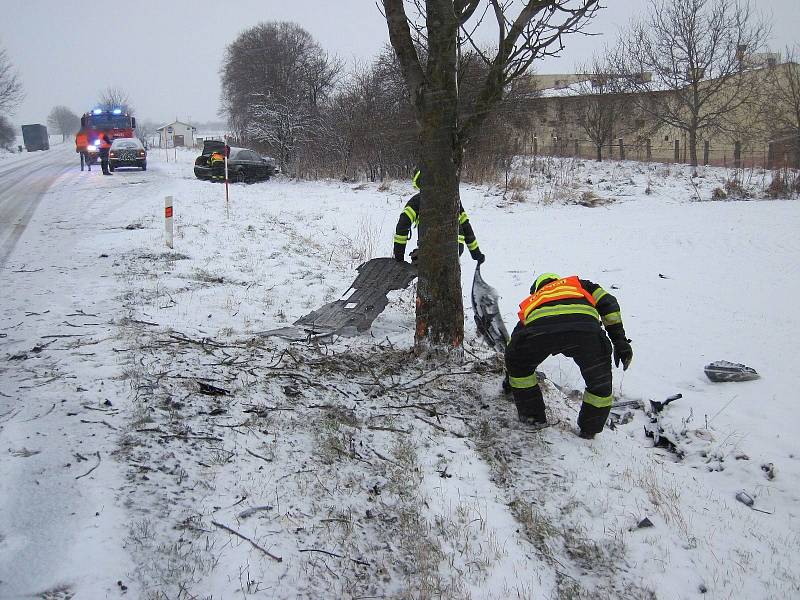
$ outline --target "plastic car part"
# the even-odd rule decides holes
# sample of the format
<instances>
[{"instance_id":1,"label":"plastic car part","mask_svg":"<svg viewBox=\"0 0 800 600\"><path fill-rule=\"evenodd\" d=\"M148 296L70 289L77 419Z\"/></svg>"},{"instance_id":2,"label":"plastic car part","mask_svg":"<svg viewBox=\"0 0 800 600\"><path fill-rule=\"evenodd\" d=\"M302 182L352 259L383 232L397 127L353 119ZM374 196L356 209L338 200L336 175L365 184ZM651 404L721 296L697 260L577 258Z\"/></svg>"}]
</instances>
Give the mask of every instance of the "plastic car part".
<instances>
[{"instance_id":1,"label":"plastic car part","mask_svg":"<svg viewBox=\"0 0 800 600\"><path fill-rule=\"evenodd\" d=\"M759 379L760 375L752 368L739 363L735 363L723 360L712 362L704 367L704 371L707 377L713 382L738 382Z\"/></svg>"},{"instance_id":2,"label":"plastic car part","mask_svg":"<svg viewBox=\"0 0 800 600\"><path fill-rule=\"evenodd\" d=\"M392 258L376 258L359 265L356 279L341 299L331 302L295 321L293 326L262 332L261 335L274 335L292 340L314 339L333 335L352 336L369 329L374 321L383 311L388 303L387 292L406 288L417 276L416 268L409 263L396 261Z\"/></svg>"},{"instance_id":3,"label":"plastic car part","mask_svg":"<svg viewBox=\"0 0 800 600\"><path fill-rule=\"evenodd\" d=\"M499 296L496 290L485 282L481 276L480 265L477 265L474 276L471 296L474 313L474 318L479 335L485 340L487 344L501 354L505 352L509 337L499 309Z\"/></svg>"}]
</instances>

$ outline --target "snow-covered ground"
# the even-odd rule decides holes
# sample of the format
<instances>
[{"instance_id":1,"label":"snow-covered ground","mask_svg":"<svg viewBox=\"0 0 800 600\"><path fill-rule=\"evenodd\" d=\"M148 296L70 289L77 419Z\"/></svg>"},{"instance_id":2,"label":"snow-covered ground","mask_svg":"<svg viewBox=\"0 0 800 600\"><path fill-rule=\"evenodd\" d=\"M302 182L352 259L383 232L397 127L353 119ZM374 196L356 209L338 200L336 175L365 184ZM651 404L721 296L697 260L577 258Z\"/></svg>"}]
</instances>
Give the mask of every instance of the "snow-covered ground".
<instances>
[{"instance_id":1,"label":"snow-covered ground","mask_svg":"<svg viewBox=\"0 0 800 600\"><path fill-rule=\"evenodd\" d=\"M733 175L729 171L634 163L547 161L519 170L511 191L464 184L461 197L487 259L481 273L499 292L508 329L537 272L578 273L617 295L636 356L628 372L615 371L614 393L622 400L659 400L682 393L663 413L662 424L683 458L644 437L645 414L636 410L631 421L586 442L573 434L581 377L572 363L554 357L545 362L548 407L561 424L535 434L516 424L513 407L500 392L501 364L476 338L468 308L465 358L459 365L412 354L414 289L397 292L368 335L321 344L290 343L259 333L281 327L346 292L363 260L390 254L394 225L412 186L276 180L250 186L234 185L227 205L222 186L193 179L191 151L177 151L177 163L152 150L147 172L71 173L45 199L7 264L0 296L0 448L0 597L269 598L323 597L566 598L787 598L800 596L800 451L796 439L797 310L800 204L791 200L707 201ZM719 358L746 363L763 375L757 382L713 384L703 375L703 365ZM175 249L164 248L163 217L165 195L175 197ZM461 268L466 304L474 265L465 254ZM766 174L746 172L744 186L763 187ZM752 509L734 499L742 489L756 500ZM654 527L636 527L646 516Z\"/></svg>"}]
</instances>

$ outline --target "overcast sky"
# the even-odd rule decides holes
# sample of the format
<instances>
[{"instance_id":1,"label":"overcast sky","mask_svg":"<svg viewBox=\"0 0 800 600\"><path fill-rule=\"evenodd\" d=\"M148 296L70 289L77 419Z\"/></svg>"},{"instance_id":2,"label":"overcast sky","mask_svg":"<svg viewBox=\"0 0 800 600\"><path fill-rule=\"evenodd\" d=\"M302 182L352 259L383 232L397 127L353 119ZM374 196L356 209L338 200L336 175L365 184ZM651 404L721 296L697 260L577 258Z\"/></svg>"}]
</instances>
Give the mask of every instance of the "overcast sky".
<instances>
[{"instance_id":1,"label":"overcast sky","mask_svg":"<svg viewBox=\"0 0 800 600\"><path fill-rule=\"evenodd\" d=\"M386 25L373 0L144 0L132 2L94 2L62 0L3 0L0 42L19 71L27 96L12 119L17 123L44 122L53 105L64 104L79 115L92 107L100 91L112 85L128 91L139 118L164 122L177 118L198 122L216 120L219 103L219 64L225 48L242 30L262 21L293 21L306 29L323 49L342 58L349 65L372 58L388 40ZM592 37L574 36L568 39L561 59L549 59L534 65L539 73L569 72L613 40L632 14L643 10L648 0L604 0L607 5L588 29L600 35ZM772 49L800 42L800 0L758 0L755 4L770 17L773 30Z\"/></svg>"}]
</instances>

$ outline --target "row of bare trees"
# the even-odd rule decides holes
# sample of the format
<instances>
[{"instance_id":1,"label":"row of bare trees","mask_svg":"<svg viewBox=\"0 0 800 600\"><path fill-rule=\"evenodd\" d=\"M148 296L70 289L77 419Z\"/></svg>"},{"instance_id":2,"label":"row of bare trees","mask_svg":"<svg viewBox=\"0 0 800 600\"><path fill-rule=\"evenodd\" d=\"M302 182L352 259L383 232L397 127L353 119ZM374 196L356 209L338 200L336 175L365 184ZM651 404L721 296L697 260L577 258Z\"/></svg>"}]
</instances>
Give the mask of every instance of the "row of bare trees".
<instances>
[{"instance_id":1,"label":"row of bare trees","mask_svg":"<svg viewBox=\"0 0 800 600\"><path fill-rule=\"evenodd\" d=\"M748 3L729 0L651 0L647 16L630 24L623 32L618 44L581 68L581 80L571 86L575 97L559 101L573 110L580 129L596 148L597 160L602 160L602 149L620 137L648 139L658 131L678 133L685 139L691 165L698 165L698 148L701 142L720 136L728 140L767 139L795 147L795 155L800 145L800 73L798 48L787 48L784 57L764 53L770 28Z\"/></svg>"},{"instance_id":2,"label":"row of bare trees","mask_svg":"<svg viewBox=\"0 0 800 600\"><path fill-rule=\"evenodd\" d=\"M341 62L327 55L301 27L290 23L263 23L244 32L228 47L221 71L223 85L222 110L240 141L248 143L274 156L284 171L299 176L334 176L346 179L366 178L372 181L407 176L420 161L419 143L414 112L399 60L392 47L387 47L368 64L362 64L345 74ZM462 173L477 180L489 176L514 149L515 131L525 124L531 85L510 88L494 110L486 113L487 125L474 131L475 142L464 158ZM468 108L476 100L480 82L488 75L489 65L478 50L464 46L458 57L456 74L461 94L459 116L463 121L469 117ZM425 49L420 45L420 52L425 60Z\"/></svg>"}]
</instances>

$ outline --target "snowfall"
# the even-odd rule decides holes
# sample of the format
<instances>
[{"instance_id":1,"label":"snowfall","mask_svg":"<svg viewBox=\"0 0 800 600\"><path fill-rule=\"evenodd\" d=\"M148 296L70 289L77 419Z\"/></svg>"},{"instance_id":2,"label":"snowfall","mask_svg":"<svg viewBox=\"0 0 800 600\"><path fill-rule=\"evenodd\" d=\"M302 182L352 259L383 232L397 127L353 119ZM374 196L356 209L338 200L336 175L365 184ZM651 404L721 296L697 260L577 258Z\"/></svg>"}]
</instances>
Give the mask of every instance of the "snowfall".
<instances>
[{"instance_id":1,"label":"snowfall","mask_svg":"<svg viewBox=\"0 0 800 600\"><path fill-rule=\"evenodd\" d=\"M553 356L540 366L552 428L534 432L517 423L514 405L501 391L502 361L476 334L469 298L476 265L466 252L461 260L466 336L463 353L449 358L414 354L414 286L390 293L389 304L366 334L296 343L263 333L287 325L347 292L361 262L390 254L395 222L413 190L409 182L295 181L282 176L258 184L225 186L194 179L192 151L151 150L147 172L118 170L112 178L73 169L46 195L3 270L0 291L0 597L57 599L398 598L799 598L800 587L800 456L797 382L800 278L800 203L787 199L712 200L712 192L736 175L754 192L769 183L770 173L643 163L519 159L512 186L461 184L461 198L486 258L480 273L499 292L502 315L509 330L536 274L544 271L589 278L617 296L635 355L630 369L613 371L616 400L636 402L592 442L575 435L583 382L573 362ZM717 359L747 364L762 376L746 383L711 383L702 368ZM658 414L666 445L645 435L650 404L676 394L683 395ZM174 201L174 248L165 246L164 197Z\"/></svg>"}]
</instances>

